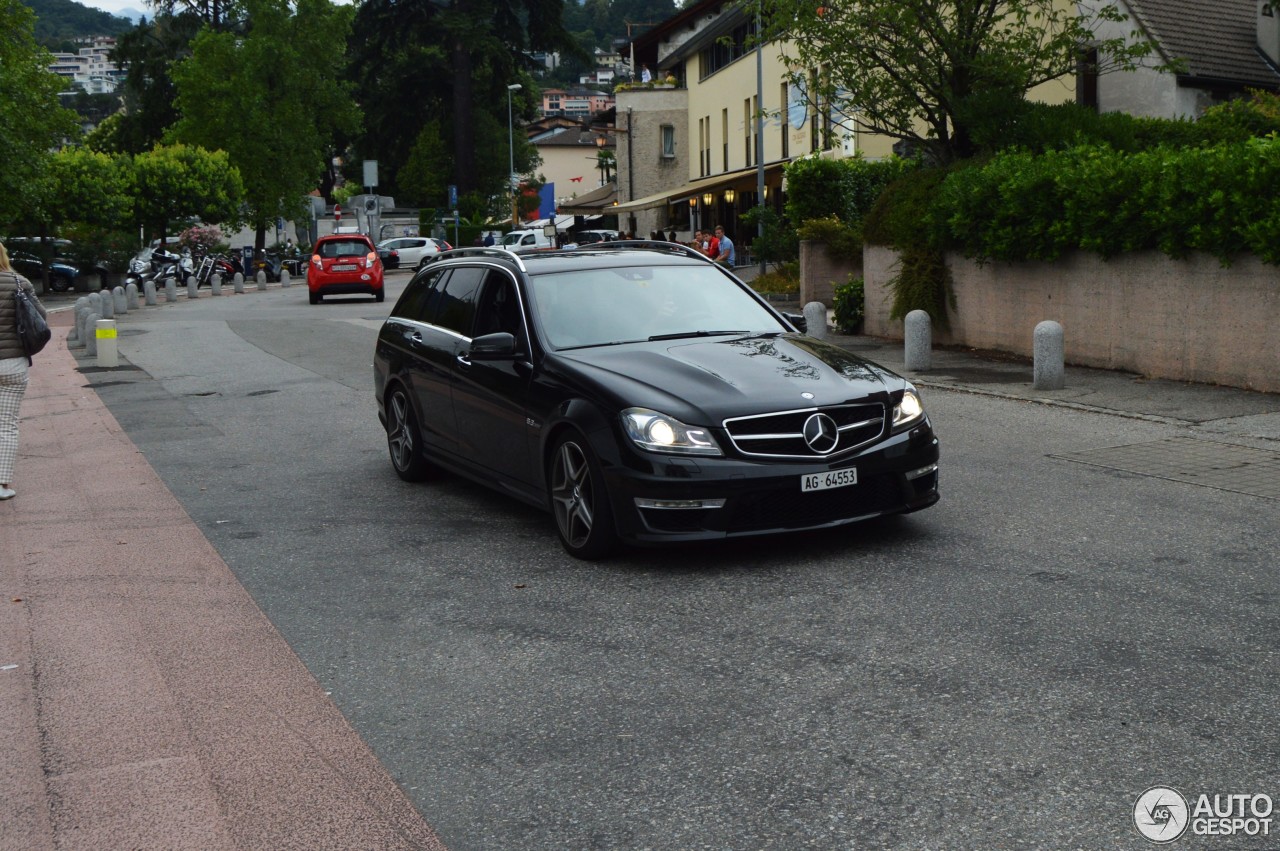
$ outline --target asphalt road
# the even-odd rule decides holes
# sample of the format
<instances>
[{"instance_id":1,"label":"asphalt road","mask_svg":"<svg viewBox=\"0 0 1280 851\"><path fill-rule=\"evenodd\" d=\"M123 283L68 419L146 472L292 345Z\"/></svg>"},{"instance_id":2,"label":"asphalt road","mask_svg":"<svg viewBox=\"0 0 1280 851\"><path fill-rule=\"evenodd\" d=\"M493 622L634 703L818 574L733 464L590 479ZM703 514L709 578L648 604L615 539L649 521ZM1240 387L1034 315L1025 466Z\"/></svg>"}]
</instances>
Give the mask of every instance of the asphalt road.
<instances>
[{"instance_id":1,"label":"asphalt road","mask_svg":"<svg viewBox=\"0 0 1280 851\"><path fill-rule=\"evenodd\" d=\"M942 502L924 513L835 532L674 550L635 550L604 564L575 562L560 550L549 516L449 475L424 485L402 484L391 471L371 392L373 338L406 275L399 274L385 304L359 299L308 306L305 286L181 304L121 318L120 352L133 367L91 375L99 394L239 578L451 849L1142 848L1131 816L1137 795L1158 784L1197 794L1263 793L1280 800L1278 511L1276 501L1089 466L1051 456L1179 435L1183 427L941 390L925 395L943 448ZM1280 838L1186 837L1177 847L1276 849Z\"/></svg>"}]
</instances>

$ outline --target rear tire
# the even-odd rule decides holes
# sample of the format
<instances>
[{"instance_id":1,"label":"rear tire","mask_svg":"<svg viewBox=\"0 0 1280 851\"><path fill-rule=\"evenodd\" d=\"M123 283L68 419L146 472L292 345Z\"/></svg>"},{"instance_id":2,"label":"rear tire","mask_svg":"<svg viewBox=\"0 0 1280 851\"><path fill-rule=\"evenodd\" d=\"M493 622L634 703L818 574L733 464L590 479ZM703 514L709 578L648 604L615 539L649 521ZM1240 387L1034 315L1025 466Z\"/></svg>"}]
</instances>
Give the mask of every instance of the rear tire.
<instances>
[{"instance_id":1,"label":"rear tire","mask_svg":"<svg viewBox=\"0 0 1280 851\"><path fill-rule=\"evenodd\" d=\"M319 294L314 292L309 292L309 298L310 304L315 305L320 303L323 297Z\"/></svg>"},{"instance_id":2,"label":"rear tire","mask_svg":"<svg viewBox=\"0 0 1280 851\"><path fill-rule=\"evenodd\" d=\"M388 451L395 471L400 479L410 482L417 482L427 479L431 472L431 465L425 455L423 442L411 401L403 386L396 385L387 397L386 406Z\"/></svg>"},{"instance_id":3,"label":"rear tire","mask_svg":"<svg viewBox=\"0 0 1280 851\"><path fill-rule=\"evenodd\" d=\"M375 301L380 303L385 301L385 290L378 290L375 294Z\"/></svg>"},{"instance_id":4,"label":"rear tire","mask_svg":"<svg viewBox=\"0 0 1280 851\"><path fill-rule=\"evenodd\" d=\"M572 556L586 560L593 560L605 557L617 547L618 539L602 470L586 439L576 432L560 438L553 449L548 462L549 501L563 548Z\"/></svg>"}]
</instances>

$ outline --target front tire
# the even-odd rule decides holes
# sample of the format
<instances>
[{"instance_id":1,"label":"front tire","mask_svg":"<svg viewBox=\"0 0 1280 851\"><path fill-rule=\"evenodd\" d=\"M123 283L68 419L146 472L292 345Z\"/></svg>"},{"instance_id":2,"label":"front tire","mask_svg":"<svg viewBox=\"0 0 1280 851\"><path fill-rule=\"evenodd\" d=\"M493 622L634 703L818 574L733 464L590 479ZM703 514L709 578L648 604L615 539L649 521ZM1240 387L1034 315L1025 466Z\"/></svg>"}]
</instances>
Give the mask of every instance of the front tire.
<instances>
[{"instance_id":1,"label":"front tire","mask_svg":"<svg viewBox=\"0 0 1280 851\"><path fill-rule=\"evenodd\" d=\"M417 482L429 477L431 470L430 464L425 455L423 442L411 401L403 386L397 385L388 396L386 405L388 450L396 474L404 481Z\"/></svg>"},{"instance_id":2,"label":"front tire","mask_svg":"<svg viewBox=\"0 0 1280 851\"><path fill-rule=\"evenodd\" d=\"M562 546L572 556L586 560L600 559L616 549L618 540L602 470L587 441L578 434L569 434L557 441L550 457L548 475L550 504Z\"/></svg>"},{"instance_id":3,"label":"front tire","mask_svg":"<svg viewBox=\"0 0 1280 851\"><path fill-rule=\"evenodd\" d=\"M74 285L71 279L63 275L52 275L50 278L50 287L55 292L66 292L72 290Z\"/></svg>"}]
</instances>

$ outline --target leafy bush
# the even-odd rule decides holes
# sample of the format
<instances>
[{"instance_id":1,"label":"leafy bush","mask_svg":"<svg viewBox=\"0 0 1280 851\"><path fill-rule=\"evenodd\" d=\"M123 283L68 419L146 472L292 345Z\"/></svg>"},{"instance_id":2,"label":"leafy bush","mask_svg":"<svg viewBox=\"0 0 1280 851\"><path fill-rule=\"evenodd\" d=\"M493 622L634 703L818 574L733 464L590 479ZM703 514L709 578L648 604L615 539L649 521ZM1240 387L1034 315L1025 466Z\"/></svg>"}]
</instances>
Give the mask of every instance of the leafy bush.
<instances>
[{"instance_id":1,"label":"leafy bush","mask_svg":"<svg viewBox=\"0 0 1280 851\"><path fill-rule=\"evenodd\" d=\"M836 216L829 216L806 221L796 230L799 240L823 242L833 256L856 263L860 261L862 254L862 235L860 229L847 225Z\"/></svg>"},{"instance_id":2,"label":"leafy bush","mask_svg":"<svg viewBox=\"0 0 1280 851\"><path fill-rule=\"evenodd\" d=\"M1160 147L1135 153L1118 152L1108 147L1084 146L1037 156L1020 150L997 155L985 166L953 171L937 190L925 216L939 228L938 246L953 247L974 260L1052 261L1068 250L1083 249L1110 257L1122 252L1153 249L1179 259L1195 251L1210 253L1226 266L1239 252L1252 251L1268 263L1280 263L1280 214L1275 198L1280 198L1280 137L1189 148Z\"/></svg>"},{"instance_id":3,"label":"leafy bush","mask_svg":"<svg viewBox=\"0 0 1280 851\"><path fill-rule=\"evenodd\" d=\"M759 233L749 241L752 254L758 259L770 263L776 268L797 258L799 250L799 240L795 228L769 207L754 207L741 216L740 221L743 226L751 231L758 231L760 222L764 224L763 233Z\"/></svg>"},{"instance_id":4,"label":"leafy bush","mask_svg":"<svg viewBox=\"0 0 1280 851\"><path fill-rule=\"evenodd\" d=\"M751 287L756 291L762 293L791 294L798 295L800 289L799 262L793 261L777 265L776 270L759 275L750 282Z\"/></svg>"},{"instance_id":5,"label":"leafy bush","mask_svg":"<svg viewBox=\"0 0 1280 851\"><path fill-rule=\"evenodd\" d=\"M858 157L841 160L834 160L813 157L792 161L786 168L787 191L786 218L792 222L801 224L809 220L834 216L846 222L857 224L867 214L885 187L895 180L918 166L916 161L897 158L873 161Z\"/></svg>"},{"instance_id":6,"label":"leafy bush","mask_svg":"<svg viewBox=\"0 0 1280 851\"><path fill-rule=\"evenodd\" d=\"M851 275L847 283L836 286L834 292L834 320L837 328L844 333L849 334L858 333L861 329L865 311L864 281L862 277Z\"/></svg>"}]
</instances>

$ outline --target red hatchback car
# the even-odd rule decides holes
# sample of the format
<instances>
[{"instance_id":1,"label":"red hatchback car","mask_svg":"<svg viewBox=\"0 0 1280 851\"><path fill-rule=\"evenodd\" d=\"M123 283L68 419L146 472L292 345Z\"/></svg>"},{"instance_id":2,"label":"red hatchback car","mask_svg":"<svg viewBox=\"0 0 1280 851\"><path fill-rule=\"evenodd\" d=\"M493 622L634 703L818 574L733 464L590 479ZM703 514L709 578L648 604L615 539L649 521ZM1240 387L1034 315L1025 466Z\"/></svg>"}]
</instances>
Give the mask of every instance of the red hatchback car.
<instances>
[{"instance_id":1,"label":"red hatchback car","mask_svg":"<svg viewBox=\"0 0 1280 851\"><path fill-rule=\"evenodd\" d=\"M336 234L319 238L313 248L307 274L310 303L317 304L327 295L364 294L373 295L378 302L384 301L384 268L376 248L368 237L361 234Z\"/></svg>"}]
</instances>

